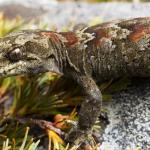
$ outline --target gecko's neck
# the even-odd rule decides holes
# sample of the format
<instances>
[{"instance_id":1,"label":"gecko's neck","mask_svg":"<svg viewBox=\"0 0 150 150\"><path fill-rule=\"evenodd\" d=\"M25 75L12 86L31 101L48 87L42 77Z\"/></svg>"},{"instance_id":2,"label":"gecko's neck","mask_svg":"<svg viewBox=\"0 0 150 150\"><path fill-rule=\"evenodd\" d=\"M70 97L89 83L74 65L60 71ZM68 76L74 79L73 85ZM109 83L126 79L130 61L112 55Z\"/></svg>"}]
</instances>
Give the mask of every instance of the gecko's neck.
<instances>
[{"instance_id":1,"label":"gecko's neck","mask_svg":"<svg viewBox=\"0 0 150 150\"><path fill-rule=\"evenodd\" d=\"M78 38L76 34L77 33L71 32L60 32L60 33L49 31L45 31L40 33L43 34L41 35L48 37L49 39L49 47L50 51L53 51L54 56L56 60L58 67L61 72L65 72L63 71L66 70L66 69L68 62L72 58L68 58L71 57L67 54L70 54L71 51L71 55L73 55L72 50L75 49L78 43Z\"/></svg>"}]
</instances>

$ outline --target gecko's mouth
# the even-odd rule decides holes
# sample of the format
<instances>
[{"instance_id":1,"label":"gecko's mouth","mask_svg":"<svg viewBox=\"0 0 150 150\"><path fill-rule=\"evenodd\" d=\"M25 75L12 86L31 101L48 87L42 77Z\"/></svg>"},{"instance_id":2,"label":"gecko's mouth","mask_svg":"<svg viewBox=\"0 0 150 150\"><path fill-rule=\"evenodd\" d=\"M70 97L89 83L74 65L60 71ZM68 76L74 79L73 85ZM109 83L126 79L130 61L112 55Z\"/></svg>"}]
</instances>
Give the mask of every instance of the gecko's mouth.
<instances>
[{"instance_id":1,"label":"gecko's mouth","mask_svg":"<svg viewBox=\"0 0 150 150\"><path fill-rule=\"evenodd\" d=\"M11 76L25 73L25 69L27 65L26 62L22 61L18 61L20 62L12 63L8 63L7 61L7 65L6 63L4 63L5 65L2 66L1 64L0 68L0 77L6 76L4 77L9 76Z\"/></svg>"},{"instance_id":2,"label":"gecko's mouth","mask_svg":"<svg viewBox=\"0 0 150 150\"><path fill-rule=\"evenodd\" d=\"M20 60L20 61L13 63L9 62L5 63L2 63L6 65L0 65L0 77L5 77L17 75L24 74L34 74L42 72L46 72L47 71L44 67L43 69L43 65L39 63L38 64L36 60L33 61L32 59L32 64L30 61L26 61Z\"/></svg>"}]
</instances>

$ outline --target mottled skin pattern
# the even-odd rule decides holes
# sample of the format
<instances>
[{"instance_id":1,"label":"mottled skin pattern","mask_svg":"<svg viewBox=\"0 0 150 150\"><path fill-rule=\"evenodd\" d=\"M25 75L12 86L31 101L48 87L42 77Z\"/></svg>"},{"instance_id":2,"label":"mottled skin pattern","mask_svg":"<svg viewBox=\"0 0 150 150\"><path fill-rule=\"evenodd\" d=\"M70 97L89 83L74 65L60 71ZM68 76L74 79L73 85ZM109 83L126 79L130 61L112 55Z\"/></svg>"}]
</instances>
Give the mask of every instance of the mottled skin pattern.
<instances>
[{"instance_id":1,"label":"mottled skin pattern","mask_svg":"<svg viewBox=\"0 0 150 150\"><path fill-rule=\"evenodd\" d=\"M82 87L85 99L82 103L77 127L72 129L66 138L66 141L72 143L82 138L90 131L100 113L102 98L101 93L96 84L97 81L101 82L112 79L115 79L122 76L129 76L150 77L150 18L136 18L129 20L122 20L105 23L91 27L75 32L65 32L59 33L48 31L33 30L16 32L0 39L0 76L8 76L20 74L32 74L50 71L56 72L74 80Z\"/></svg>"}]
</instances>

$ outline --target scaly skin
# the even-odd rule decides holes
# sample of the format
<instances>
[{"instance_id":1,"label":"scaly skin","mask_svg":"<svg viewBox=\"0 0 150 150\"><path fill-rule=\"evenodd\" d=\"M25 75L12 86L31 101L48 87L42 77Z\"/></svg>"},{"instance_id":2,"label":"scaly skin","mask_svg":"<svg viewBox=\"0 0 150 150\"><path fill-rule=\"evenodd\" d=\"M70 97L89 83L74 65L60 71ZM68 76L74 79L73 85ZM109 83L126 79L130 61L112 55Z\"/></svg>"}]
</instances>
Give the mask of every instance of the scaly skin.
<instances>
[{"instance_id":1,"label":"scaly skin","mask_svg":"<svg viewBox=\"0 0 150 150\"><path fill-rule=\"evenodd\" d=\"M113 79L124 76L150 77L150 18L135 18L137 19L115 21L94 26L75 32L62 32L60 33L49 31L32 30L13 33L5 37L0 39L0 76L10 76L20 74L32 74L50 71L60 73L65 76L74 80L79 84L83 91L84 98L79 115L79 119L77 128L72 129L65 140L71 143L81 140L91 129L100 113L102 98L101 93L96 84L96 80L102 82L106 80Z\"/></svg>"}]
</instances>

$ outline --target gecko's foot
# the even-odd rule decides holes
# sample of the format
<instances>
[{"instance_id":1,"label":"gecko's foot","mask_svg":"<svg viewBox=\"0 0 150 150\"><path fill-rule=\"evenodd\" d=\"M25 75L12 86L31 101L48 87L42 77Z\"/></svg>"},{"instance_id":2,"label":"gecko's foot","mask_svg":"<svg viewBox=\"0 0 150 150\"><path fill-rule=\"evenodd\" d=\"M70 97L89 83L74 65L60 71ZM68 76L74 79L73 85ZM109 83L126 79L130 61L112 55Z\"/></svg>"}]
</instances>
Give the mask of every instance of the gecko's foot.
<instances>
[{"instance_id":1,"label":"gecko's foot","mask_svg":"<svg viewBox=\"0 0 150 150\"><path fill-rule=\"evenodd\" d=\"M69 143L70 147L75 146L80 146L78 147L82 146L82 147L87 144L92 145L93 145L93 141L92 143L93 139L92 136L91 131L88 131L82 130L76 127L72 128L70 132L66 135L65 141L68 143Z\"/></svg>"},{"instance_id":2,"label":"gecko's foot","mask_svg":"<svg viewBox=\"0 0 150 150\"><path fill-rule=\"evenodd\" d=\"M99 120L105 122L107 124L109 124L109 121L107 112L101 112L99 118Z\"/></svg>"}]
</instances>

